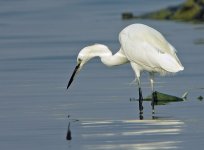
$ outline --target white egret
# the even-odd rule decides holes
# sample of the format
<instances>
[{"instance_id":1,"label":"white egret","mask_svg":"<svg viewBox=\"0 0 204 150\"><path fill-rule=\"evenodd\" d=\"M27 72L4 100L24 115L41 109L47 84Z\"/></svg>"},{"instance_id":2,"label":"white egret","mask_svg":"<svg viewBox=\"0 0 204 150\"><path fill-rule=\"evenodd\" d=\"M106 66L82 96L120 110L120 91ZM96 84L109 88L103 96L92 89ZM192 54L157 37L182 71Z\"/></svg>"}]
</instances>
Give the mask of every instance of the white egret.
<instances>
[{"instance_id":1,"label":"white egret","mask_svg":"<svg viewBox=\"0 0 204 150\"><path fill-rule=\"evenodd\" d=\"M74 77L89 60L94 57L100 57L102 63L108 66L114 66L123 64L130 63L134 71L136 76L136 80L138 84L139 98L139 106L140 114L144 113L143 112L143 108L142 104L143 100L141 87L140 76L142 71L146 71L149 72L152 92L152 111L154 114L154 106L156 99L156 93L154 90L154 74L158 73L162 75L165 75L169 73L175 73L184 70L184 68L181 63L176 54L176 49L165 39L161 33L154 29L146 25L142 24L133 24L128 26L121 31L119 35L119 39L121 46L119 50L116 54L112 55L112 53L107 46L100 44L96 44L83 48L79 53L77 59L77 64L67 86L67 90L72 82Z\"/></svg>"}]
</instances>

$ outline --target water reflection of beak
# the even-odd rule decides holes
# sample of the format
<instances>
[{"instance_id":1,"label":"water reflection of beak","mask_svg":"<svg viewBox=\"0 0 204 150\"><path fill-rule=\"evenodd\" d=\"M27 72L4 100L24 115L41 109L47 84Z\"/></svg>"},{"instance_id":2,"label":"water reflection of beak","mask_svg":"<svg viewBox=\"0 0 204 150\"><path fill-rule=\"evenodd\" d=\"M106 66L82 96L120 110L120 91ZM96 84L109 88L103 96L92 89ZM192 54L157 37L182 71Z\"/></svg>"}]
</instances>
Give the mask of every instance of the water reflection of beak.
<instances>
[{"instance_id":1,"label":"water reflection of beak","mask_svg":"<svg viewBox=\"0 0 204 150\"><path fill-rule=\"evenodd\" d=\"M82 63L78 63L74 70L70 79L68 83L67 88L68 89L73 81L76 74L80 69L80 64Z\"/></svg>"}]
</instances>

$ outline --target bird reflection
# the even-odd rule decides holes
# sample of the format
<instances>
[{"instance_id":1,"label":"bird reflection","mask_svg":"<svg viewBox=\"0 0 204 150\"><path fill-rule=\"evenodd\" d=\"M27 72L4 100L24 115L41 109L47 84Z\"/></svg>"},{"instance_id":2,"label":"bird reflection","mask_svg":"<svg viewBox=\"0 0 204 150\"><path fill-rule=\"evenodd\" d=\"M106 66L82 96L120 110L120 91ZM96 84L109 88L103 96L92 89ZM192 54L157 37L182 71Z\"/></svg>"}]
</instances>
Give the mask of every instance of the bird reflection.
<instances>
[{"instance_id":1,"label":"bird reflection","mask_svg":"<svg viewBox=\"0 0 204 150\"><path fill-rule=\"evenodd\" d=\"M140 120L143 120L144 118L142 114L140 114L139 117Z\"/></svg>"},{"instance_id":2,"label":"bird reflection","mask_svg":"<svg viewBox=\"0 0 204 150\"><path fill-rule=\"evenodd\" d=\"M69 121L68 128L66 138L68 140L72 140L71 131L70 127L70 123Z\"/></svg>"},{"instance_id":3,"label":"bird reflection","mask_svg":"<svg viewBox=\"0 0 204 150\"><path fill-rule=\"evenodd\" d=\"M68 126L66 138L67 140L71 140L72 139L70 125L70 121L69 121ZM67 116L69 120L70 117L70 115Z\"/></svg>"}]
</instances>

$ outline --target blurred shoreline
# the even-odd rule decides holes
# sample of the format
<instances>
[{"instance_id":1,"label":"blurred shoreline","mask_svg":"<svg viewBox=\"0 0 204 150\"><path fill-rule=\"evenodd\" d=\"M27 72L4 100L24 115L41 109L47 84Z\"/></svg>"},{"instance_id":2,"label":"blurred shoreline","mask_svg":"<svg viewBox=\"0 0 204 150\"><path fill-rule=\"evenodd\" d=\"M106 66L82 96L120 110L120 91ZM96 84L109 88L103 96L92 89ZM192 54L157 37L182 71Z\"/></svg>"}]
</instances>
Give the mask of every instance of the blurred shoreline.
<instances>
[{"instance_id":1,"label":"blurred shoreline","mask_svg":"<svg viewBox=\"0 0 204 150\"><path fill-rule=\"evenodd\" d=\"M186 0L185 2L178 5L173 6L169 6L156 11L145 13L141 15L135 15L131 12L126 12L122 13L122 19L126 20L129 19L135 19L140 18L147 19L166 20L182 21L186 22L199 23L203 23L204 19L204 1L202 0Z\"/></svg>"}]
</instances>

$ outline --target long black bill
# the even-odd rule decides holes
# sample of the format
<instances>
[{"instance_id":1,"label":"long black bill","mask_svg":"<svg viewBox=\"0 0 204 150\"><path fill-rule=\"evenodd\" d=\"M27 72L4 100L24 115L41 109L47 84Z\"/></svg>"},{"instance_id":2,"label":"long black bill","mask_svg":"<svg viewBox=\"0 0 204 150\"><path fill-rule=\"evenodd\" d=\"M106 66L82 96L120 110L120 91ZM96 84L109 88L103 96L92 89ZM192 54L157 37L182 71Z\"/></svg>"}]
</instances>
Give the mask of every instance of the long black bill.
<instances>
[{"instance_id":1,"label":"long black bill","mask_svg":"<svg viewBox=\"0 0 204 150\"><path fill-rule=\"evenodd\" d=\"M77 71L79 69L80 65L80 62L75 68L71 77L68 83L67 88L67 90L73 81Z\"/></svg>"}]
</instances>

